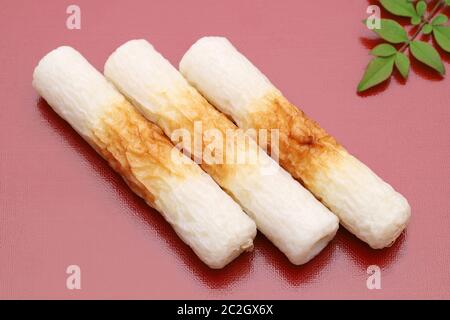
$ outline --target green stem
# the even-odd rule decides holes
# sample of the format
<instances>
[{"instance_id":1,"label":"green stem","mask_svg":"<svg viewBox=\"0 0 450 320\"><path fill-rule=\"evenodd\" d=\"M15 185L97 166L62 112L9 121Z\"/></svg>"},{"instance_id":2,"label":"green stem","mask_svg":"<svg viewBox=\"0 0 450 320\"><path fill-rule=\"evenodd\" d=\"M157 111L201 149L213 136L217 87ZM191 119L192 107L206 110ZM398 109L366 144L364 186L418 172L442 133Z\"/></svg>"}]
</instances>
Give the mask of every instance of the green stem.
<instances>
[{"instance_id":1,"label":"green stem","mask_svg":"<svg viewBox=\"0 0 450 320\"><path fill-rule=\"evenodd\" d=\"M430 23L434 16L442 11L444 5L445 8L445 0L441 0L436 3L436 4L433 9L430 13L421 23L418 27L417 31L414 34L409 40L409 41L402 46L399 50L399 52L401 52L405 51L408 47L411 41L415 40L420 34L421 33L423 28L426 24Z\"/></svg>"}]
</instances>

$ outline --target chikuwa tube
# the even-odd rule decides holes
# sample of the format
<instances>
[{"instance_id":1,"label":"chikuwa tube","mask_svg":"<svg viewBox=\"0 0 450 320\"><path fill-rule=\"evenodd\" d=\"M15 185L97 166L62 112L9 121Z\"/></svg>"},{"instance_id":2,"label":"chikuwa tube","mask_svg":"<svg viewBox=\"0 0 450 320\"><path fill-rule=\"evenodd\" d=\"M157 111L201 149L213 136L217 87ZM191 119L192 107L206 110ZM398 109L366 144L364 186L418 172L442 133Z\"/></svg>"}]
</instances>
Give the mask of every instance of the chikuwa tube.
<instances>
[{"instance_id":1,"label":"chikuwa tube","mask_svg":"<svg viewBox=\"0 0 450 320\"><path fill-rule=\"evenodd\" d=\"M211 268L222 268L242 252L252 249L256 230L255 224L229 196L196 164L187 157L183 163L172 162L172 152L179 152L159 128L144 118L80 53L69 47L60 47L50 52L40 61L33 74L33 86L55 111L73 127L99 154L105 158L113 169L121 175L133 191L140 196L152 207L159 211L172 226L181 239L190 246L199 258Z\"/></svg>"},{"instance_id":2,"label":"chikuwa tube","mask_svg":"<svg viewBox=\"0 0 450 320\"><path fill-rule=\"evenodd\" d=\"M197 41L185 54L180 63L180 71L187 80L193 86L217 108L229 116L242 128L276 128L280 130L279 149L279 160L281 165L305 186L333 212L338 216L342 225L373 248L379 249L391 245L404 229L410 217L411 210L407 200L360 161L350 154L329 134L284 97L280 91L243 55L224 37L204 37ZM259 144L268 144L264 140Z\"/></svg>"},{"instance_id":3,"label":"chikuwa tube","mask_svg":"<svg viewBox=\"0 0 450 320\"><path fill-rule=\"evenodd\" d=\"M248 161L243 163L223 161L209 161L202 147L196 148L195 143L188 143L184 146L193 159L200 159L202 168L225 190L235 199L255 222L259 230L269 238L288 258L293 264L302 264L307 262L320 252L334 236L338 228L338 219L308 191L263 151L259 147L253 139L245 135L246 144L237 146L238 151L243 152L244 158L252 160L257 153L256 161ZM119 47L107 60L104 71L105 75L142 113L146 118L156 123L178 145L177 132L183 130L193 137L197 132L196 124L200 123L203 130L203 145L207 148L213 139L205 133L215 132L215 137L224 137L213 153L228 153L227 145L235 145L235 136L239 135L240 130L223 114L210 105L182 76L174 67L145 40L132 40Z\"/></svg>"}]
</instances>

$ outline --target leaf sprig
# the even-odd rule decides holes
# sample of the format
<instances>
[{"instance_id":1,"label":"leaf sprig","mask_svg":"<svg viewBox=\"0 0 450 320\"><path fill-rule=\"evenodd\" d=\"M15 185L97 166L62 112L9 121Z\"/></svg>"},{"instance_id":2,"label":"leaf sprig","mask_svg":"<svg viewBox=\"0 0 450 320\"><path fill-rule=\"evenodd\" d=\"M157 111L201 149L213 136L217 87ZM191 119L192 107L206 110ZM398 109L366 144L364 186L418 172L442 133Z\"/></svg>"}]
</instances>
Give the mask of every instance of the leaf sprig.
<instances>
[{"instance_id":1,"label":"leaf sprig","mask_svg":"<svg viewBox=\"0 0 450 320\"><path fill-rule=\"evenodd\" d=\"M372 30L381 38L389 43L380 44L373 48L370 53L374 58L369 63L362 79L358 85L357 91L362 92L383 82L391 76L395 66L403 78L407 79L410 68L410 61L408 56L403 52L408 49L413 57L424 64L438 72L441 76L445 76L445 67L437 50L431 45L426 42L415 39L421 34L432 34L438 45L445 51L450 53L450 26L447 25L449 18L441 12L446 6L450 6L450 0L439 0L427 15L428 3L422 0L418 1L404 0L380 0L381 5L389 12L397 16L410 18L410 24L417 26L417 31L410 39L405 29L397 22L391 19L381 19L380 24L380 28ZM398 49L393 45L399 45Z\"/></svg>"}]
</instances>

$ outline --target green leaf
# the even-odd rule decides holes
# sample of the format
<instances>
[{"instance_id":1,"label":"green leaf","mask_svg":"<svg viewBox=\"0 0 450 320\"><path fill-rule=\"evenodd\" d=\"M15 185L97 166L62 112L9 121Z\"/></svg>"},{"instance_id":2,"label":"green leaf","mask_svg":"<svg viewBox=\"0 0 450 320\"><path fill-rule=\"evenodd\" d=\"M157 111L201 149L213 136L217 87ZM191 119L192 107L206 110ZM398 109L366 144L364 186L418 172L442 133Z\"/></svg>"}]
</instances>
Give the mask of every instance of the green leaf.
<instances>
[{"instance_id":1,"label":"green leaf","mask_svg":"<svg viewBox=\"0 0 450 320\"><path fill-rule=\"evenodd\" d=\"M432 46L425 42L416 40L410 43L410 49L412 54L416 59L429 66L437 71L442 75L446 74L445 73L445 68L442 62L438 52Z\"/></svg>"},{"instance_id":2,"label":"green leaf","mask_svg":"<svg viewBox=\"0 0 450 320\"><path fill-rule=\"evenodd\" d=\"M406 42L409 40L406 32L400 24L393 20L387 19L381 19L380 23L381 27L380 29L374 29L372 30L380 36L380 37L389 42L396 44Z\"/></svg>"},{"instance_id":3,"label":"green leaf","mask_svg":"<svg viewBox=\"0 0 450 320\"><path fill-rule=\"evenodd\" d=\"M367 67L364 75L357 88L357 91L360 92L364 91L384 81L389 78L392 72L395 58L393 55L389 57L376 57L369 63Z\"/></svg>"},{"instance_id":4,"label":"green leaf","mask_svg":"<svg viewBox=\"0 0 450 320\"><path fill-rule=\"evenodd\" d=\"M434 26L439 25L443 25L447 23L448 19L448 17L446 15L442 14L438 14L432 21L432 25Z\"/></svg>"},{"instance_id":5,"label":"green leaf","mask_svg":"<svg viewBox=\"0 0 450 320\"><path fill-rule=\"evenodd\" d=\"M415 11L414 5L406 0L380 0L381 3L384 8L391 13L395 15L406 17L412 17L417 16L416 9Z\"/></svg>"},{"instance_id":6,"label":"green leaf","mask_svg":"<svg viewBox=\"0 0 450 320\"><path fill-rule=\"evenodd\" d=\"M427 35L430 34L433 30L433 26L429 24L425 24L425 25L422 30L423 33Z\"/></svg>"},{"instance_id":7,"label":"green leaf","mask_svg":"<svg viewBox=\"0 0 450 320\"><path fill-rule=\"evenodd\" d=\"M399 71L403 78L407 79L409 73L410 67L410 62L408 57L404 54L400 52L397 52L395 58L395 65Z\"/></svg>"},{"instance_id":8,"label":"green leaf","mask_svg":"<svg viewBox=\"0 0 450 320\"><path fill-rule=\"evenodd\" d=\"M450 0L445 0L446 5L450 6Z\"/></svg>"},{"instance_id":9,"label":"green leaf","mask_svg":"<svg viewBox=\"0 0 450 320\"><path fill-rule=\"evenodd\" d=\"M371 50L370 54L381 57L387 57L395 54L397 51L395 47L389 44L384 43L378 45L374 48Z\"/></svg>"},{"instance_id":10,"label":"green leaf","mask_svg":"<svg viewBox=\"0 0 450 320\"><path fill-rule=\"evenodd\" d=\"M416 10L419 17L422 17L426 11L427 7L427 3L425 1L421 0L416 5Z\"/></svg>"},{"instance_id":11,"label":"green leaf","mask_svg":"<svg viewBox=\"0 0 450 320\"><path fill-rule=\"evenodd\" d=\"M433 34L437 43L438 43L441 48L447 52L450 52L450 26L434 26L433 29Z\"/></svg>"},{"instance_id":12,"label":"green leaf","mask_svg":"<svg viewBox=\"0 0 450 320\"><path fill-rule=\"evenodd\" d=\"M418 16L414 16L416 17L412 17L411 20L411 24L414 25L419 25L422 21L422 19Z\"/></svg>"}]
</instances>

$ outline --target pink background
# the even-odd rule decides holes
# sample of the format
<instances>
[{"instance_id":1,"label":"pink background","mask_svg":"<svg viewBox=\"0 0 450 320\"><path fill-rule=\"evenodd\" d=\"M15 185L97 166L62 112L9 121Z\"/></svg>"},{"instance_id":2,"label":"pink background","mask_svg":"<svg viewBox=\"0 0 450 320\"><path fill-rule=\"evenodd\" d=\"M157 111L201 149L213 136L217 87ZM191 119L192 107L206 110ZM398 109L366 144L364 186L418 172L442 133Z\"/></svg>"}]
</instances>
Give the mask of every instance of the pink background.
<instances>
[{"instance_id":1,"label":"pink background","mask_svg":"<svg viewBox=\"0 0 450 320\"><path fill-rule=\"evenodd\" d=\"M450 298L450 227L449 166L450 147L450 75L443 79L414 61L409 79L406 83L396 74L390 82L363 95L356 94L356 86L370 57L367 52L379 41L361 23L369 2L358 0L336 1L196 1L30 1L2 1L0 12L0 75L1 86L0 125L0 298L354 298ZM177 64L183 53L195 40L204 35L225 35L262 70L289 98L340 140L348 149L407 197L412 207L412 219L406 233L389 249L374 251L341 228L333 242L315 259L305 266L295 267L262 235L258 235L254 252L243 255L222 271L213 271L204 266L158 214L147 207L85 142L41 100L31 86L32 71L39 59L51 49L64 44L74 46L100 70L109 54L122 43L133 38L146 38L173 63ZM82 290L67 291L65 268L75 263L82 268ZM66 6L77 3L82 9L82 30L66 30ZM382 290L366 289L366 268L373 263L382 268ZM450 73L450 54L443 54L446 66Z\"/></svg>"}]
</instances>

